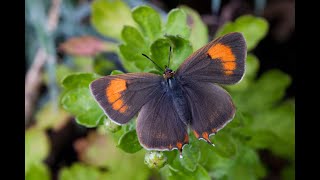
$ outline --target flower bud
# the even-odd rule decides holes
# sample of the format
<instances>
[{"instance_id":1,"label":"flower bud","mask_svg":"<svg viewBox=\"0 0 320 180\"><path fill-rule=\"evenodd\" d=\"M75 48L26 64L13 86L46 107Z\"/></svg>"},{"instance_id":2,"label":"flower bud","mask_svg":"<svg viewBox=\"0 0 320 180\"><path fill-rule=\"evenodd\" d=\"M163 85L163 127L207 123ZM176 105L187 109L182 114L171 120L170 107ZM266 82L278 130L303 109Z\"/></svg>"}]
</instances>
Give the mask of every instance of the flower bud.
<instances>
[{"instance_id":1,"label":"flower bud","mask_svg":"<svg viewBox=\"0 0 320 180\"><path fill-rule=\"evenodd\" d=\"M145 154L145 158L144 161L146 165L150 168L161 168L165 165L167 161L167 157L162 153L164 152L154 151L149 151Z\"/></svg>"},{"instance_id":2,"label":"flower bud","mask_svg":"<svg viewBox=\"0 0 320 180\"><path fill-rule=\"evenodd\" d=\"M121 126L113 122L109 119L108 118L104 118L104 128L108 131L114 133L120 130L121 128Z\"/></svg>"}]
</instances>

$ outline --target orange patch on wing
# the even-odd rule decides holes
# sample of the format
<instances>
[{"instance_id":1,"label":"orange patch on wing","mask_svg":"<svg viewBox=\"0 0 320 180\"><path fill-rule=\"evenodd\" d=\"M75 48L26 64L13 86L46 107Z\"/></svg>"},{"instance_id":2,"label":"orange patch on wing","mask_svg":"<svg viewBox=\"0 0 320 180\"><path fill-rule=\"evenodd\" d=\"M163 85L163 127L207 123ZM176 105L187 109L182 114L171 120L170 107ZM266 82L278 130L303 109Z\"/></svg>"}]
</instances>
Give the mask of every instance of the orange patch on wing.
<instances>
[{"instance_id":1,"label":"orange patch on wing","mask_svg":"<svg viewBox=\"0 0 320 180\"><path fill-rule=\"evenodd\" d=\"M184 143L188 143L189 142L189 138L187 133L184 138Z\"/></svg>"},{"instance_id":2,"label":"orange patch on wing","mask_svg":"<svg viewBox=\"0 0 320 180\"><path fill-rule=\"evenodd\" d=\"M119 110L123 105L123 101L120 99L118 100L112 104L112 108L115 110Z\"/></svg>"},{"instance_id":3,"label":"orange patch on wing","mask_svg":"<svg viewBox=\"0 0 320 180\"><path fill-rule=\"evenodd\" d=\"M232 51L230 47L222 44L220 43L213 45L208 51L208 53L211 58L212 59L216 59L220 60L223 64L223 66L226 75L230 75L233 74L233 70L237 69L236 68L236 64L235 62L236 58Z\"/></svg>"},{"instance_id":4,"label":"orange patch on wing","mask_svg":"<svg viewBox=\"0 0 320 180\"><path fill-rule=\"evenodd\" d=\"M118 109L120 113L124 113L127 109L128 107L125 105L124 104L122 99L121 98L121 92L126 90L127 89L126 85L126 81L122 79L115 79L111 80L109 85L106 89L106 96L108 100L109 103L112 103L112 107L113 109L118 111Z\"/></svg>"},{"instance_id":5,"label":"orange patch on wing","mask_svg":"<svg viewBox=\"0 0 320 180\"><path fill-rule=\"evenodd\" d=\"M109 102L112 103L119 99L121 96L121 92L127 89L126 85L126 81L122 79L114 79L112 80L111 80L109 85L106 89L106 95L108 99Z\"/></svg>"},{"instance_id":6,"label":"orange patch on wing","mask_svg":"<svg viewBox=\"0 0 320 180\"><path fill-rule=\"evenodd\" d=\"M207 140L209 140L209 137L207 132L203 132L202 135L203 138Z\"/></svg>"},{"instance_id":7,"label":"orange patch on wing","mask_svg":"<svg viewBox=\"0 0 320 180\"><path fill-rule=\"evenodd\" d=\"M217 131L216 127L215 129L214 127L212 130L212 133L216 133Z\"/></svg>"},{"instance_id":8,"label":"orange patch on wing","mask_svg":"<svg viewBox=\"0 0 320 180\"><path fill-rule=\"evenodd\" d=\"M223 66L225 70L231 70L231 71L236 69L236 65L235 62L226 62L222 64L224 65Z\"/></svg>"},{"instance_id":9,"label":"orange patch on wing","mask_svg":"<svg viewBox=\"0 0 320 180\"><path fill-rule=\"evenodd\" d=\"M212 59L221 59L223 62L228 61L235 61L236 59L230 47L222 44L220 43L213 45L208 51L208 53Z\"/></svg>"},{"instance_id":10,"label":"orange patch on wing","mask_svg":"<svg viewBox=\"0 0 320 180\"><path fill-rule=\"evenodd\" d=\"M193 132L196 138L199 138L199 134L194 130Z\"/></svg>"},{"instance_id":11,"label":"orange patch on wing","mask_svg":"<svg viewBox=\"0 0 320 180\"><path fill-rule=\"evenodd\" d=\"M128 106L124 106L120 108L119 112L122 113L126 112L126 111L128 108Z\"/></svg>"},{"instance_id":12,"label":"orange patch on wing","mask_svg":"<svg viewBox=\"0 0 320 180\"><path fill-rule=\"evenodd\" d=\"M176 144L179 150L183 149L182 148L182 144L183 143L179 142Z\"/></svg>"}]
</instances>

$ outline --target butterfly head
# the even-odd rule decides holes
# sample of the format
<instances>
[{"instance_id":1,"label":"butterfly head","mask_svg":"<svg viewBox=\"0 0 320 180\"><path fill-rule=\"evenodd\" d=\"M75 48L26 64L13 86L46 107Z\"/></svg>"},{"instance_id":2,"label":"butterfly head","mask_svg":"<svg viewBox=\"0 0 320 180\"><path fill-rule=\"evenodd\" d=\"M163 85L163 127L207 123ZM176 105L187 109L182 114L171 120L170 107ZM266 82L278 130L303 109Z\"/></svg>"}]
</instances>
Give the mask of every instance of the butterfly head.
<instances>
[{"instance_id":1,"label":"butterfly head","mask_svg":"<svg viewBox=\"0 0 320 180\"><path fill-rule=\"evenodd\" d=\"M163 74L163 76L165 79L169 79L174 77L175 71L172 70L166 66L165 65L165 70Z\"/></svg>"},{"instance_id":2,"label":"butterfly head","mask_svg":"<svg viewBox=\"0 0 320 180\"><path fill-rule=\"evenodd\" d=\"M174 71L169 68L170 62L170 58L172 53L172 49L170 45L170 49L168 61L168 66L165 66L165 69L163 69L150 58L147 55L143 54L142 55L148 59L159 69L164 71L163 76L166 79L170 79L174 77L175 71Z\"/></svg>"}]
</instances>

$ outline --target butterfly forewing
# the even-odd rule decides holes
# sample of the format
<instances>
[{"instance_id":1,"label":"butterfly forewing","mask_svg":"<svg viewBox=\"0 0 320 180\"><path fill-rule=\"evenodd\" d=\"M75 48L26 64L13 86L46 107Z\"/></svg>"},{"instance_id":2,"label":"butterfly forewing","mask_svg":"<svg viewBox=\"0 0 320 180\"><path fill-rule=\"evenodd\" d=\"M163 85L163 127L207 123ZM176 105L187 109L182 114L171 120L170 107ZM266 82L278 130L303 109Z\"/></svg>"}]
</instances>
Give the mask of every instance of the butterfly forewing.
<instances>
[{"instance_id":1,"label":"butterfly forewing","mask_svg":"<svg viewBox=\"0 0 320 180\"><path fill-rule=\"evenodd\" d=\"M205 46L194 53L189 57L184 62L177 71L176 76L181 81L188 81L188 79L205 82L210 82L222 84L233 84L239 82L242 78L244 74L245 69L246 49L246 45L244 37L241 33L231 33L212 41Z\"/></svg>"},{"instance_id":2,"label":"butterfly forewing","mask_svg":"<svg viewBox=\"0 0 320 180\"><path fill-rule=\"evenodd\" d=\"M144 104L152 99L155 95L160 94L162 90L160 85L162 77L154 74L148 73L128 73L118 75L106 76L93 81L90 85L91 92L98 103L108 117L112 120L118 124L124 124L130 121L138 112Z\"/></svg>"}]
</instances>

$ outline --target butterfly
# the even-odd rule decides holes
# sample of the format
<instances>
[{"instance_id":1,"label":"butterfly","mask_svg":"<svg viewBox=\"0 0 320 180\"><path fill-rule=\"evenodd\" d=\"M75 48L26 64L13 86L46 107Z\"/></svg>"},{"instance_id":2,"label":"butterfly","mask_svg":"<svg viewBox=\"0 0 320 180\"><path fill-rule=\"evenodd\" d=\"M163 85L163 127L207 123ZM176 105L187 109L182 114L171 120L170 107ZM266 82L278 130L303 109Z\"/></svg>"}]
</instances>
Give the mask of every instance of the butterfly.
<instances>
[{"instance_id":1,"label":"butterfly","mask_svg":"<svg viewBox=\"0 0 320 180\"><path fill-rule=\"evenodd\" d=\"M140 144L147 150L156 150L161 151L177 149L182 157L182 150L185 145L189 144L188 127L192 130L196 138L204 140L210 144L212 144L209 137L215 134L234 118L236 109L228 92L216 84L228 85L237 83L243 78L245 70L245 62L247 49L245 39L241 33L235 32L220 37L212 41L189 56L180 66L175 72L166 66L162 76L150 73L130 73L105 76L93 81L90 85L90 90L93 96L110 120L121 125L128 123L137 113L136 130Z\"/></svg>"}]
</instances>

